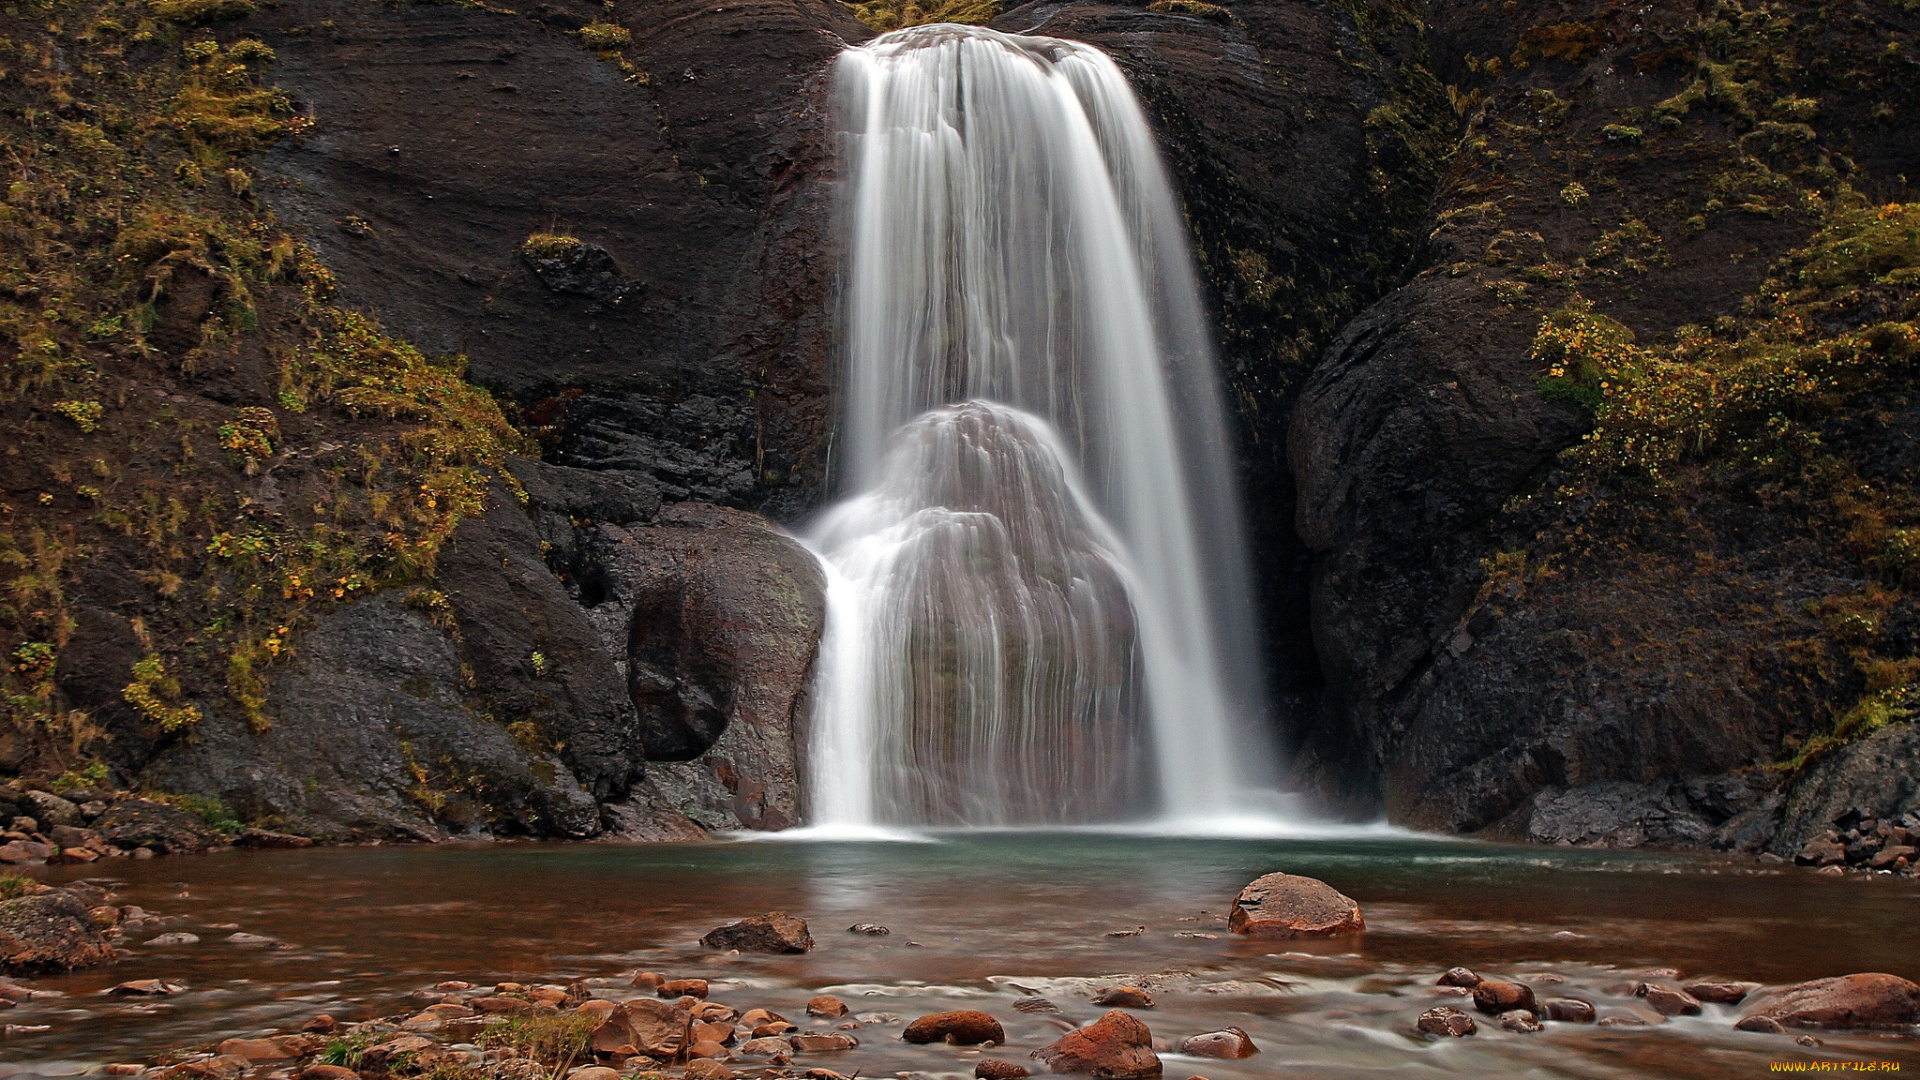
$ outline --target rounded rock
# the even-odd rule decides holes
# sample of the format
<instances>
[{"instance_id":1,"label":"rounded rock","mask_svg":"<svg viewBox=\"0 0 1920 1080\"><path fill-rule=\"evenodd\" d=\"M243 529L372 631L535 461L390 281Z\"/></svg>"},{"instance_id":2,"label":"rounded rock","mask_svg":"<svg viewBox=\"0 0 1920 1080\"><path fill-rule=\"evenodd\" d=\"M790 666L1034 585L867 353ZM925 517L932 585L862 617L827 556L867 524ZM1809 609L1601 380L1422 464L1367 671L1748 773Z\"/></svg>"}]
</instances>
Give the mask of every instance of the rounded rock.
<instances>
[{"instance_id":1,"label":"rounded rock","mask_svg":"<svg viewBox=\"0 0 1920 1080\"><path fill-rule=\"evenodd\" d=\"M1031 1075L1030 1070L1020 1065L997 1059L986 1059L977 1063L974 1070L975 1080L1018 1080Z\"/></svg>"},{"instance_id":2,"label":"rounded rock","mask_svg":"<svg viewBox=\"0 0 1920 1080\"><path fill-rule=\"evenodd\" d=\"M1476 1034L1477 1026L1472 1016L1452 1006L1441 1006L1426 1011L1417 1019L1417 1027L1421 1032L1448 1037L1464 1037Z\"/></svg>"},{"instance_id":3,"label":"rounded rock","mask_svg":"<svg viewBox=\"0 0 1920 1080\"><path fill-rule=\"evenodd\" d=\"M998 1044L1006 1042L1004 1030L1000 1022L989 1014L975 1010L956 1010L919 1017L906 1027L902 1037L907 1043L922 1044L945 1041L957 1045L976 1045L990 1041Z\"/></svg>"},{"instance_id":4,"label":"rounded rock","mask_svg":"<svg viewBox=\"0 0 1920 1080\"><path fill-rule=\"evenodd\" d=\"M1154 1000L1143 988L1128 986L1120 986L1106 989L1092 999L1092 1004L1099 1006L1127 1008L1150 1009L1154 1008Z\"/></svg>"},{"instance_id":5,"label":"rounded rock","mask_svg":"<svg viewBox=\"0 0 1920 1080\"><path fill-rule=\"evenodd\" d=\"M1281 873L1264 875L1246 886L1236 898L1229 919L1229 930L1233 933L1259 938L1333 937L1365 932L1365 924L1360 909L1354 901L1317 879Z\"/></svg>"},{"instance_id":6,"label":"rounded rock","mask_svg":"<svg viewBox=\"0 0 1920 1080\"><path fill-rule=\"evenodd\" d=\"M1032 1056L1045 1064L1056 1074L1090 1074L1103 1080L1144 1080L1161 1075L1162 1065L1154 1049L1150 1029L1136 1017L1116 1008L1094 1023L1067 1033L1049 1045L1033 1052Z\"/></svg>"},{"instance_id":7,"label":"rounded rock","mask_svg":"<svg viewBox=\"0 0 1920 1080\"><path fill-rule=\"evenodd\" d=\"M1185 1038L1178 1045L1179 1052L1193 1056L1225 1060L1237 1060L1254 1056L1260 1052L1258 1047L1244 1030L1237 1027L1222 1029Z\"/></svg>"},{"instance_id":8,"label":"rounded rock","mask_svg":"<svg viewBox=\"0 0 1920 1080\"><path fill-rule=\"evenodd\" d=\"M1595 1023L1596 1011L1592 1004L1583 1000L1568 998L1559 998L1546 1000L1542 1005L1547 1019L1558 1022L1579 1023Z\"/></svg>"},{"instance_id":9,"label":"rounded rock","mask_svg":"<svg viewBox=\"0 0 1920 1080\"><path fill-rule=\"evenodd\" d=\"M1535 1013L1527 1009L1514 1009L1499 1014L1498 1021L1503 1029L1519 1033L1530 1033L1542 1030L1542 1025Z\"/></svg>"},{"instance_id":10,"label":"rounded rock","mask_svg":"<svg viewBox=\"0 0 1920 1080\"><path fill-rule=\"evenodd\" d=\"M1523 983L1500 980L1483 980L1474 987L1473 996L1476 1007L1483 1013L1491 1016L1517 1009L1532 1011L1535 1006L1535 997L1531 988Z\"/></svg>"},{"instance_id":11,"label":"rounded rock","mask_svg":"<svg viewBox=\"0 0 1920 1080\"><path fill-rule=\"evenodd\" d=\"M1469 989L1476 987L1482 981L1481 977L1466 967L1453 967L1441 975L1436 981L1436 985Z\"/></svg>"},{"instance_id":12,"label":"rounded rock","mask_svg":"<svg viewBox=\"0 0 1920 1080\"><path fill-rule=\"evenodd\" d=\"M849 1010L845 1003L838 998L831 995L819 995L810 999L806 1007L807 1015L829 1019L836 1019L846 1015Z\"/></svg>"}]
</instances>

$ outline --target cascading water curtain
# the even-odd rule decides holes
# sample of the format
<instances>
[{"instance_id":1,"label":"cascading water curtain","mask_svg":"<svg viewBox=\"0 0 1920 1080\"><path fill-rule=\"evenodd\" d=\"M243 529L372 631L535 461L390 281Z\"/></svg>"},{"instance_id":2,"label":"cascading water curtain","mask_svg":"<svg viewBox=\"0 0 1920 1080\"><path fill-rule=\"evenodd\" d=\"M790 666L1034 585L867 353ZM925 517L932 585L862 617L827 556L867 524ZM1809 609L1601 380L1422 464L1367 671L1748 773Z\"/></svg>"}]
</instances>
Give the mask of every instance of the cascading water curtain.
<instances>
[{"instance_id":1,"label":"cascading water curtain","mask_svg":"<svg viewBox=\"0 0 1920 1080\"><path fill-rule=\"evenodd\" d=\"M1118 67L1101 51L1079 43L946 25L899 30L841 55L836 76L844 149L841 476L857 494L826 512L809 538L829 576L828 617L807 744L809 817L818 825L1016 825L1229 814L1261 751L1249 592L1212 359L1180 217L1139 104Z\"/></svg>"}]
</instances>

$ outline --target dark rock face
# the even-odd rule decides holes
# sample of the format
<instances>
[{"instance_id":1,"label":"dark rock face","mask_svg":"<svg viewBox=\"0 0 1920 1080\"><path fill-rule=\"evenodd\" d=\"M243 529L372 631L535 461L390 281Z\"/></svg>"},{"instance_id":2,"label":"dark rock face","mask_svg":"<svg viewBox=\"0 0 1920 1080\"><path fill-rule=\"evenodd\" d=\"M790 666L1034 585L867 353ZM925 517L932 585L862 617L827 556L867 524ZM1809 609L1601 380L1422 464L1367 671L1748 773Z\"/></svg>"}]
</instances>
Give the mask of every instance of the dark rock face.
<instances>
[{"instance_id":1,"label":"dark rock face","mask_svg":"<svg viewBox=\"0 0 1920 1080\"><path fill-rule=\"evenodd\" d=\"M1778 813L1783 826L1767 848L1778 854L1790 856L1802 849L1820 831L1845 822L1848 829L1868 817L1893 823L1910 816L1920 816L1920 725L1905 723L1890 726L1861 741L1842 748L1816 764L1787 791Z\"/></svg>"},{"instance_id":2,"label":"dark rock face","mask_svg":"<svg viewBox=\"0 0 1920 1080\"><path fill-rule=\"evenodd\" d=\"M332 0L288 4L248 21L277 49L276 81L324 120L311 137L268 154L258 189L282 219L300 228L338 276L344 296L426 350L467 353L476 379L534 407L536 422L563 434L563 457L575 464L638 469L657 475L670 495L799 510L818 499L827 436L825 327L830 261L822 242L823 104L814 81L837 50L870 34L841 8L772 0L715 8L694 3L557 3L537 20L453 7L365 8ZM567 31L604 16L633 31L627 55L644 74L630 78ZM530 234L563 232L581 241L560 251L521 250ZM325 30L296 36L275 31L319 24Z\"/></svg>"},{"instance_id":3,"label":"dark rock face","mask_svg":"<svg viewBox=\"0 0 1920 1080\"><path fill-rule=\"evenodd\" d=\"M591 797L554 756L523 747L504 727L477 714L460 679L460 658L449 633L397 596L382 595L336 610L304 636L297 659L274 677L271 693L280 708L273 727L259 734L214 715L203 720L196 740L164 753L142 777L159 786L217 796L248 816L274 820L305 836L327 838L362 836L431 840L482 826L520 832L584 835L597 831L600 819ZM106 822L129 803L118 803L101 818Z\"/></svg>"},{"instance_id":4,"label":"dark rock face","mask_svg":"<svg viewBox=\"0 0 1920 1080\"><path fill-rule=\"evenodd\" d=\"M33 974L62 972L112 962L116 955L90 917L87 905L71 892L55 889L0 902L0 974Z\"/></svg>"}]
</instances>

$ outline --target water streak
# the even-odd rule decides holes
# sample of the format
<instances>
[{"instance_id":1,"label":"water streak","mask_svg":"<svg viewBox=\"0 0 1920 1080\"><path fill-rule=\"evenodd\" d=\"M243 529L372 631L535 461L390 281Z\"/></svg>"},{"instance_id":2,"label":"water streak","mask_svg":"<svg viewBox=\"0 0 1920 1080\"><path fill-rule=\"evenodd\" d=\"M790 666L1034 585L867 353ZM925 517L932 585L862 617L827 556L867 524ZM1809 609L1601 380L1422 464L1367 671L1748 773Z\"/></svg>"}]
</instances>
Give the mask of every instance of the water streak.
<instances>
[{"instance_id":1,"label":"water streak","mask_svg":"<svg viewBox=\"0 0 1920 1080\"><path fill-rule=\"evenodd\" d=\"M1262 760L1248 590L1212 360L1180 217L1140 107L1117 64L1091 45L937 25L895 32L842 55L837 72L845 160L844 417L836 467L856 495L828 512L809 538L829 570L828 624L807 751L811 818L815 824L1005 825L1230 814L1261 778L1246 762Z\"/></svg>"}]
</instances>

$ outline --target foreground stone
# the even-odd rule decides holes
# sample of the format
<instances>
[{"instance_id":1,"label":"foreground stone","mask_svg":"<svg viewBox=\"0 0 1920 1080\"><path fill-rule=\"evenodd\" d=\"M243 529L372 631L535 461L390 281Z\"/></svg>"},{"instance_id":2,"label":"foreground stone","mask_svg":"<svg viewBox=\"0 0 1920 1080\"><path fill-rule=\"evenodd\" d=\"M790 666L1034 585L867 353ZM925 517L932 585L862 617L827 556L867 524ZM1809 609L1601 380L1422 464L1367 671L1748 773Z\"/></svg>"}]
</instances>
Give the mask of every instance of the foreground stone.
<instances>
[{"instance_id":1,"label":"foreground stone","mask_svg":"<svg viewBox=\"0 0 1920 1080\"><path fill-rule=\"evenodd\" d=\"M767 953L806 953L814 945L805 920L782 912L770 912L764 915L746 919L714 929L701 939L701 945L714 949Z\"/></svg>"},{"instance_id":2,"label":"foreground stone","mask_svg":"<svg viewBox=\"0 0 1920 1080\"><path fill-rule=\"evenodd\" d=\"M1317 879L1281 873L1264 875L1247 886L1235 900L1229 920L1229 930L1233 933L1259 938L1333 937L1364 932L1365 926L1359 907L1355 902Z\"/></svg>"},{"instance_id":3,"label":"foreground stone","mask_svg":"<svg viewBox=\"0 0 1920 1080\"><path fill-rule=\"evenodd\" d=\"M1472 1016L1452 1006L1443 1006L1427 1010L1418 1018L1417 1027L1421 1032L1448 1037L1463 1037L1476 1034L1477 1026Z\"/></svg>"},{"instance_id":4,"label":"foreground stone","mask_svg":"<svg viewBox=\"0 0 1920 1080\"><path fill-rule=\"evenodd\" d=\"M1004 1030L999 1021L987 1013L973 1010L957 1010L923 1016L913 1021L903 1032L902 1038L909 1043L922 1044L945 1041L956 1045L975 1045L990 1041L998 1045L1005 1042Z\"/></svg>"},{"instance_id":5,"label":"foreground stone","mask_svg":"<svg viewBox=\"0 0 1920 1080\"><path fill-rule=\"evenodd\" d=\"M638 1052L652 1057L670 1059L677 1057L687 1047L692 1019L691 1014L669 1003L655 999L642 998L621 1003L608 1013L605 1019L592 1031L591 1046L597 1052L612 1054L628 1045Z\"/></svg>"},{"instance_id":6,"label":"foreground stone","mask_svg":"<svg viewBox=\"0 0 1920 1080\"><path fill-rule=\"evenodd\" d=\"M1089 1074L1101 1080L1141 1080L1162 1075L1162 1064L1153 1049L1151 1032L1145 1024L1130 1014L1116 1009L1108 1012L1099 1020L1085 1027L1067 1033L1053 1043L1032 1053L1032 1057L1044 1063L1054 1074Z\"/></svg>"},{"instance_id":7,"label":"foreground stone","mask_svg":"<svg viewBox=\"0 0 1920 1080\"><path fill-rule=\"evenodd\" d=\"M93 919L86 904L69 891L55 889L0 902L0 973L23 974L62 972L112 962L117 956Z\"/></svg>"},{"instance_id":8,"label":"foreground stone","mask_svg":"<svg viewBox=\"0 0 1920 1080\"><path fill-rule=\"evenodd\" d=\"M981 1060L975 1067L974 1076L977 1080L1017 1080L1031 1075L1030 1071L1023 1066L997 1059Z\"/></svg>"},{"instance_id":9,"label":"foreground stone","mask_svg":"<svg viewBox=\"0 0 1920 1080\"><path fill-rule=\"evenodd\" d=\"M1178 1044L1179 1052L1187 1055L1225 1060L1237 1060L1254 1056L1260 1052L1258 1047L1244 1030L1237 1027L1230 1027L1225 1029L1204 1033L1186 1038Z\"/></svg>"},{"instance_id":10,"label":"foreground stone","mask_svg":"<svg viewBox=\"0 0 1920 1080\"><path fill-rule=\"evenodd\" d=\"M1501 980L1483 980L1473 988L1473 998L1476 1006L1484 1015L1497 1015L1516 1009L1532 1011L1535 1007L1535 996L1528 984Z\"/></svg>"},{"instance_id":11,"label":"foreground stone","mask_svg":"<svg viewBox=\"0 0 1920 1080\"><path fill-rule=\"evenodd\" d=\"M1839 1028L1843 1029L1894 1028L1920 1023L1920 985L1886 973L1861 973L1795 984L1759 995L1742 1019L1742 1026L1750 1020L1771 1020L1783 1026Z\"/></svg>"}]
</instances>

